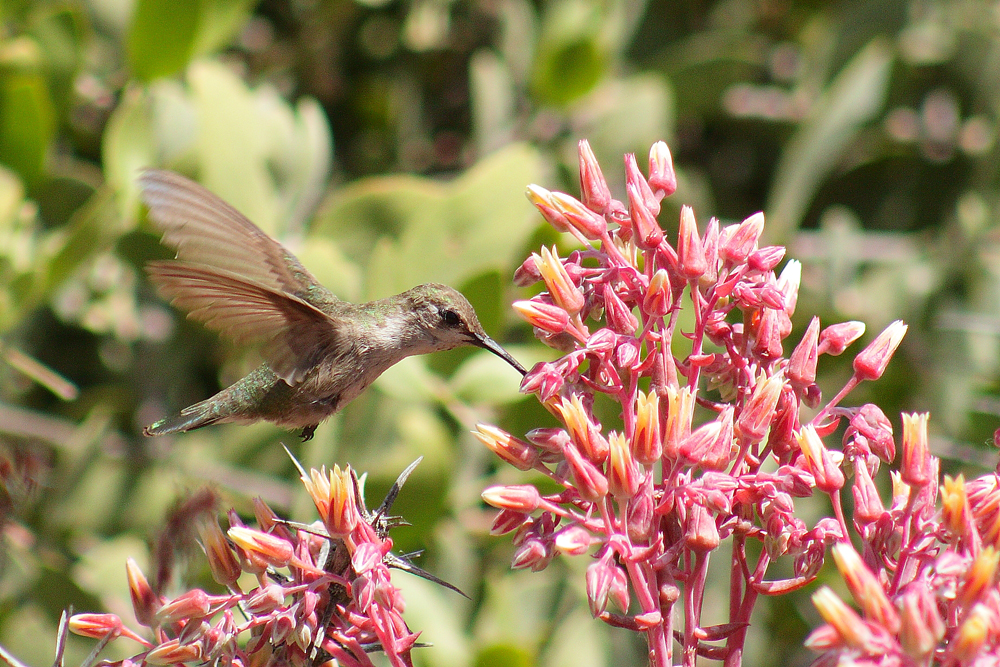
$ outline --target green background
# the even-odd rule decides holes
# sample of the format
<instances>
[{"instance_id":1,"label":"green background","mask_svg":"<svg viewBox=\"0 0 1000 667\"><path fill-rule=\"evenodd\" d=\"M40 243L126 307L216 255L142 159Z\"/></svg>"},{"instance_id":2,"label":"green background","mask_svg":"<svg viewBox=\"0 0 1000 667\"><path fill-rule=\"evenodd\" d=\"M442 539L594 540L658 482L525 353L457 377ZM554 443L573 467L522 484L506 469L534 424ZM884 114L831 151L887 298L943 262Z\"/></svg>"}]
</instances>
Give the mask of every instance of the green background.
<instances>
[{"instance_id":1,"label":"green background","mask_svg":"<svg viewBox=\"0 0 1000 667\"><path fill-rule=\"evenodd\" d=\"M134 177L142 166L167 166L195 177L282 241L334 292L350 301L382 297L428 281L448 282L468 294L489 333L526 364L553 357L512 314L508 304L533 292L512 287L509 277L529 252L557 240L522 196L529 182L577 194L576 142L588 137L617 196L623 198L622 153L646 154L652 141L668 140L680 183L660 218L672 236L680 203L692 204L703 226L712 214L730 223L761 209L767 214L766 242L784 244L805 267L790 349L814 313L825 322L864 320L871 336L897 317L911 329L884 379L849 396L849 405L876 400L898 427L900 410L931 410L934 449L946 471L979 475L996 465L991 434L999 424L1000 181L997 138L1000 107L1000 11L986 2L733 0L695 3L612 0L365 0L3 0L0 17L0 642L30 665L51 664L57 618L65 607L130 615L123 560L131 555L148 569L151 546L171 536L166 519L186 510L178 504L206 485L218 493L218 506L248 514L254 494L300 521L314 517L279 442L287 443L307 466L348 462L366 472L373 506L401 469L423 455L396 507L413 525L393 534L401 551L426 550L418 564L462 588L472 599L403 575L408 623L434 646L416 652L419 665L642 665L642 641L590 619L584 595L585 558L558 558L542 573L509 572L510 539L488 537L492 514L478 499L483 487L531 479L497 463L467 432L476 421L496 421L516 434L555 422L534 400L517 394L517 374L482 351L461 350L405 361L305 443L269 425L215 427L170 438L145 439L141 426L211 394L258 363L252 350L235 349L158 300L143 274L145 261L170 256L141 214ZM761 601L748 644L747 665L803 664L813 657L800 646L804 634L819 623L806 595ZM179 545L170 592L185 584L213 587L197 548ZM850 353L821 363L823 393L831 397L850 374ZM720 553L711 591L724 600L727 560ZM77 665L93 642L73 638L66 659ZM809 524L825 510L819 504L802 508Z\"/></svg>"}]
</instances>

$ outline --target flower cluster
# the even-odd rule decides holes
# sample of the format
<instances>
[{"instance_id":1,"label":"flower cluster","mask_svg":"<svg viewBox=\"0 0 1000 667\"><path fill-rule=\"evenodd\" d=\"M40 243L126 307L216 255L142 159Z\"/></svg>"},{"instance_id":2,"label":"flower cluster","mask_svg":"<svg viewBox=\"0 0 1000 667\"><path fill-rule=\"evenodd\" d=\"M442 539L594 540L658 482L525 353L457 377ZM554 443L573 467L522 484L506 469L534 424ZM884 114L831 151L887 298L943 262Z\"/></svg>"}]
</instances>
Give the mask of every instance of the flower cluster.
<instances>
[{"instance_id":1,"label":"flower cluster","mask_svg":"<svg viewBox=\"0 0 1000 667\"><path fill-rule=\"evenodd\" d=\"M213 596L197 588L170 600L157 595L132 559L126 566L135 618L149 633L133 632L114 614L78 614L69 619L70 632L107 641L127 636L145 647L142 652L120 663L124 667L139 665L213 664L240 667L273 665L310 666L332 660L343 666L372 667L368 652L382 650L393 667L412 666L410 651L419 635L410 631L402 618L403 598L390 581L390 565L421 571L390 553L392 542L385 534L393 519L384 515L412 466L403 474L381 508L371 515L364 505L358 479L351 468L302 472L302 479L319 512L321 521L306 526L280 520L261 499L254 500L257 528L247 527L232 510L229 514L229 529L224 533L214 518L199 525L200 537L215 580L229 592ZM249 574L257 585L246 591L240 586Z\"/></svg>"},{"instance_id":2,"label":"flower cluster","mask_svg":"<svg viewBox=\"0 0 1000 667\"><path fill-rule=\"evenodd\" d=\"M861 611L859 615L824 587L813 601L828 624L816 630L807 642L830 665L845 657L864 664L972 664L978 655L1000 656L1000 594L996 582L1000 528L1000 477L992 475L967 483L946 478L941 490L942 510L936 510L938 467L927 446L927 415L904 415L902 458L890 508L884 507L873 481L882 463L895 459L896 447L890 422L877 406L843 407L840 401L861 382L880 378L907 328L895 321L853 359L853 377L827 402L815 382L819 356L840 354L865 332L857 321L822 327L815 317L786 357L801 268L792 260L776 275L784 248L759 245L765 217L759 213L728 227L712 218L701 233L691 208L682 207L676 245L671 245L657 221L661 200L677 188L671 157L664 142L652 146L646 178L632 155L625 156L627 201L614 200L587 141L580 142L580 199L531 185L527 195L548 222L583 244L565 257L546 247L523 263L513 278L520 287L543 281L543 293L513 305L541 340L565 355L534 367L523 380L522 391L533 394L563 426L537 428L519 438L490 425L478 425L476 436L507 462L555 481L561 492L546 496L533 485L495 486L482 493L486 502L499 509L493 534L514 533L514 568L544 569L556 554L592 556L585 584L592 614L609 624L645 633L651 665L671 665L676 640L685 666L702 657L740 665L751 614L758 596L785 593L814 581L829 547ZM723 540L731 540L730 594L728 622L708 627L701 623L709 558ZM828 494L834 513L810 526L796 515L795 498ZM792 577L768 579L769 565L781 556L792 560ZM848 486L856 508L849 522L841 502ZM843 434L839 449L825 444L837 431Z\"/></svg>"}]
</instances>

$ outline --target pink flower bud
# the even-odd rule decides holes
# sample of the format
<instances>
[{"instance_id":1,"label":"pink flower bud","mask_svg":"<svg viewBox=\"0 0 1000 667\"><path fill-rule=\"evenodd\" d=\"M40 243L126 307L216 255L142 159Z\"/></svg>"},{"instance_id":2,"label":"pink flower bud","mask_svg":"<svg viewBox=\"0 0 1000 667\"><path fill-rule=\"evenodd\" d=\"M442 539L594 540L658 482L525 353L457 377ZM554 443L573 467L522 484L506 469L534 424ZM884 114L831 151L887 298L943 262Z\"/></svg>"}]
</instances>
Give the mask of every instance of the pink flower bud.
<instances>
[{"instance_id":1,"label":"pink flower bud","mask_svg":"<svg viewBox=\"0 0 1000 667\"><path fill-rule=\"evenodd\" d=\"M583 235L586 239L598 240L607 235L607 223L603 215L599 215L571 196L560 192L553 192L550 196L550 202L563 215L570 225Z\"/></svg>"},{"instance_id":2,"label":"pink flower bud","mask_svg":"<svg viewBox=\"0 0 1000 667\"><path fill-rule=\"evenodd\" d=\"M895 609L885 593L882 585L875 574L864 564L860 556L849 542L839 542L832 546L831 550L838 569L845 581L855 601L870 621L884 628L890 633L896 633L900 626L900 619Z\"/></svg>"},{"instance_id":3,"label":"pink flower bud","mask_svg":"<svg viewBox=\"0 0 1000 667\"><path fill-rule=\"evenodd\" d=\"M656 505L647 485L646 491L640 491L629 500L627 508L626 525L628 535L633 544L648 544L652 532L654 519L656 514Z\"/></svg>"},{"instance_id":4,"label":"pink flower bud","mask_svg":"<svg viewBox=\"0 0 1000 667\"><path fill-rule=\"evenodd\" d=\"M834 493L844 486L845 479L838 461L826 447L817 433L813 425L809 424L803 427L798 433L798 441L807 463L809 471L815 478L817 488L827 493Z\"/></svg>"},{"instance_id":5,"label":"pink flower bud","mask_svg":"<svg viewBox=\"0 0 1000 667\"><path fill-rule=\"evenodd\" d=\"M156 613L162 605L161 600L154 593L146 578L137 564L133 559L129 558L126 561L126 572L134 613L137 621L143 626L152 627L156 621Z\"/></svg>"},{"instance_id":6,"label":"pink flower bud","mask_svg":"<svg viewBox=\"0 0 1000 667\"><path fill-rule=\"evenodd\" d=\"M594 463L601 464L607 459L609 447L607 442L591 419L581 400L580 394L574 394L570 399L564 398L554 404L554 408L563 421L572 440L580 450Z\"/></svg>"},{"instance_id":7,"label":"pink flower bud","mask_svg":"<svg viewBox=\"0 0 1000 667\"><path fill-rule=\"evenodd\" d=\"M995 631L998 623L997 614L985 604L979 603L974 606L964 619L950 642L946 655L948 659L942 664L972 664L973 659L980 655L987 640Z\"/></svg>"},{"instance_id":8,"label":"pink flower bud","mask_svg":"<svg viewBox=\"0 0 1000 667\"><path fill-rule=\"evenodd\" d=\"M642 174L638 167L635 155L630 153L624 156L626 180L626 190L631 187L633 190L638 202L655 218L660 212L660 198L654 195L646 179ZM630 208L632 204L631 195L630 197Z\"/></svg>"},{"instance_id":9,"label":"pink flower bud","mask_svg":"<svg viewBox=\"0 0 1000 667\"><path fill-rule=\"evenodd\" d=\"M605 611L607 605L609 593L613 579L613 573L615 566L608 560L603 558L589 565L586 572L586 586L588 602L592 614L595 618Z\"/></svg>"},{"instance_id":10,"label":"pink flower bud","mask_svg":"<svg viewBox=\"0 0 1000 667\"><path fill-rule=\"evenodd\" d=\"M657 247L663 239L663 233L656 219L656 212L648 206L638 186L629 183L627 189L630 216L633 234L633 239L640 248L647 249L652 249ZM654 210L658 211L658 204Z\"/></svg>"},{"instance_id":11,"label":"pink flower bud","mask_svg":"<svg viewBox=\"0 0 1000 667\"><path fill-rule=\"evenodd\" d=\"M228 536L235 543L246 551L255 553L271 565L275 567L285 567L290 563L294 555L294 547L286 540L267 533L244 527L231 527L228 531Z\"/></svg>"},{"instance_id":12,"label":"pink flower bud","mask_svg":"<svg viewBox=\"0 0 1000 667\"><path fill-rule=\"evenodd\" d=\"M527 373L522 380L520 387L521 393L538 393L540 402L545 403L557 395L562 388L564 383L563 375L553 363L544 362L538 364Z\"/></svg>"},{"instance_id":13,"label":"pink flower bud","mask_svg":"<svg viewBox=\"0 0 1000 667\"><path fill-rule=\"evenodd\" d=\"M649 187L658 195L666 197L671 195L677 190L677 180L672 161L671 153L666 143L662 141L657 141L651 146L649 157Z\"/></svg>"},{"instance_id":14,"label":"pink flower bud","mask_svg":"<svg viewBox=\"0 0 1000 667\"><path fill-rule=\"evenodd\" d=\"M590 547L595 541L595 540L588 530L577 524L573 524L555 533L553 540L553 544L554 548L557 552L572 556L583 555L587 553Z\"/></svg>"},{"instance_id":15,"label":"pink flower bud","mask_svg":"<svg viewBox=\"0 0 1000 667\"><path fill-rule=\"evenodd\" d=\"M773 270L781 261L784 258L786 250L783 246L768 246L758 249L752 253L747 260L747 266L752 271L760 273L765 273Z\"/></svg>"},{"instance_id":16,"label":"pink flower bud","mask_svg":"<svg viewBox=\"0 0 1000 667\"><path fill-rule=\"evenodd\" d=\"M514 510L507 509L503 509L495 517L490 530L491 535L497 536L509 533L519 529L529 520L529 516L525 513Z\"/></svg>"},{"instance_id":17,"label":"pink flower bud","mask_svg":"<svg viewBox=\"0 0 1000 667\"><path fill-rule=\"evenodd\" d=\"M522 569L529 568L533 571L540 571L544 569L551 560L553 554L551 549L551 545L538 538L529 538L516 549L512 559L512 569Z\"/></svg>"},{"instance_id":18,"label":"pink flower bud","mask_svg":"<svg viewBox=\"0 0 1000 667\"><path fill-rule=\"evenodd\" d=\"M536 283L542 279L541 273L538 269L534 253L524 261L515 272L513 279L513 283L519 287L527 287Z\"/></svg>"},{"instance_id":19,"label":"pink flower bud","mask_svg":"<svg viewBox=\"0 0 1000 667\"><path fill-rule=\"evenodd\" d=\"M739 224L720 247L719 252L721 258L733 264L743 264L756 249L764 226L764 215L761 211L747 218Z\"/></svg>"},{"instance_id":20,"label":"pink flower bud","mask_svg":"<svg viewBox=\"0 0 1000 667\"><path fill-rule=\"evenodd\" d=\"M886 511L867 466L863 462L855 461L855 477L852 491L855 503L854 520L861 525L872 524L880 518Z\"/></svg>"},{"instance_id":21,"label":"pink flower bud","mask_svg":"<svg viewBox=\"0 0 1000 667\"><path fill-rule=\"evenodd\" d=\"M528 301L516 301L512 305L515 311L526 321L533 326L549 333L560 333L566 330L569 320L569 315L564 309L556 305L534 300Z\"/></svg>"},{"instance_id":22,"label":"pink flower bud","mask_svg":"<svg viewBox=\"0 0 1000 667\"><path fill-rule=\"evenodd\" d=\"M591 210L598 214L604 215L608 211L612 198L610 189L603 175L602 171L587 139L581 139L578 146L580 169L580 185L582 202Z\"/></svg>"},{"instance_id":23,"label":"pink flower bud","mask_svg":"<svg viewBox=\"0 0 1000 667\"><path fill-rule=\"evenodd\" d=\"M200 589L193 589L164 605L157 611L156 618L158 624L169 624L179 621L205 617L211 612L211 599L209 595Z\"/></svg>"},{"instance_id":24,"label":"pink flower bud","mask_svg":"<svg viewBox=\"0 0 1000 667\"><path fill-rule=\"evenodd\" d=\"M695 504L690 507L685 535L685 545L693 551L704 554L716 549L720 543L720 536L714 518L705 507Z\"/></svg>"},{"instance_id":25,"label":"pink flower bud","mask_svg":"<svg viewBox=\"0 0 1000 667\"><path fill-rule=\"evenodd\" d=\"M906 654L919 662L926 662L925 657L931 654L945 635L946 628L938 609L934 594L923 581L916 581L906 587L899 598L900 618L899 640Z\"/></svg>"},{"instance_id":26,"label":"pink flower bud","mask_svg":"<svg viewBox=\"0 0 1000 667\"><path fill-rule=\"evenodd\" d=\"M860 380L874 380L880 378L907 330L907 326L901 320L897 320L892 323L867 347L854 359L853 366L855 374Z\"/></svg>"},{"instance_id":27,"label":"pink flower bud","mask_svg":"<svg viewBox=\"0 0 1000 667\"><path fill-rule=\"evenodd\" d=\"M841 641L849 648L867 653L876 653L880 647L871 629L865 624L857 613L849 607L827 586L823 586L812 596L812 600L820 614L827 623L835 629Z\"/></svg>"},{"instance_id":28,"label":"pink flower bud","mask_svg":"<svg viewBox=\"0 0 1000 667\"><path fill-rule=\"evenodd\" d=\"M624 437L616 432L612 432L608 437L609 449L608 482L610 491L614 497L620 500L629 498L636 494L642 481L642 473L632 456Z\"/></svg>"},{"instance_id":29,"label":"pink flower bud","mask_svg":"<svg viewBox=\"0 0 1000 667\"><path fill-rule=\"evenodd\" d=\"M68 625L70 632L76 635L96 639L103 639L107 636L118 637L121 633L123 626L121 619L117 615L109 614L84 613L73 615L69 620Z\"/></svg>"},{"instance_id":30,"label":"pink flower bud","mask_svg":"<svg viewBox=\"0 0 1000 667\"><path fill-rule=\"evenodd\" d=\"M476 430L471 433L501 458L523 472L534 468L539 460L538 453L534 447L497 427L480 423L476 425Z\"/></svg>"},{"instance_id":31,"label":"pink flower bud","mask_svg":"<svg viewBox=\"0 0 1000 667\"><path fill-rule=\"evenodd\" d=\"M758 442L763 439L774 415L774 411L784 385L784 378L779 374L756 382L750 397L736 421L735 427L738 435L743 438Z\"/></svg>"},{"instance_id":32,"label":"pink flower bud","mask_svg":"<svg viewBox=\"0 0 1000 667\"><path fill-rule=\"evenodd\" d=\"M147 653L143 662L152 665L172 665L191 662L201 662L203 657L200 643L184 644L182 645L178 639L173 639L161 644Z\"/></svg>"},{"instance_id":33,"label":"pink flower bud","mask_svg":"<svg viewBox=\"0 0 1000 667\"><path fill-rule=\"evenodd\" d=\"M837 357L852 343L863 335L865 331L865 326L863 322L849 321L832 325L822 331L819 338L819 353Z\"/></svg>"},{"instance_id":34,"label":"pink flower bud","mask_svg":"<svg viewBox=\"0 0 1000 667\"><path fill-rule=\"evenodd\" d=\"M481 496L485 502L494 507L504 510L510 510L526 514L530 513L537 509L541 502L541 497L535 487L530 485L510 485L506 486L493 486L486 489L482 492Z\"/></svg>"},{"instance_id":35,"label":"pink flower bud","mask_svg":"<svg viewBox=\"0 0 1000 667\"><path fill-rule=\"evenodd\" d=\"M558 232L568 232L570 227L570 222L562 212L558 210L552 201L552 194L549 190L533 184L527 187L526 195L529 200L538 210L546 221L550 223Z\"/></svg>"},{"instance_id":36,"label":"pink flower bud","mask_svg":"<svg viewBox=\"0 0 1000 667\"><path fill-rule=\"evenodd\" d=\"M604 298L605 318L611 329L618 333L631 336L636 330L638 326L638 321L629 308L618 296L613 289L607 288L603 290Z\"/></svg>"},{"instance_id":37,"label":"pink flower bud","mask_svg":"<svg viewBox=\"0 0 1000 667\"><path fill-rule=\"evenodd\" d=\"M565 458L572 476L575 488L583 499L595 502L600 500L607 495L609 488L608 480L600 470L578 452L575 446L569 445L564 450Z\"/></svg>"},{"instance_id":38,"label":"pink flower bud","mask_svg":"<svg viewBox=\"0 0 1000 667\"><path fill-rule=\"evenodd\" d=\"M903 427L902 448L902 459L900 471L902 481L911 487L921 487L931 482L931 457L929 449L927 428L929 413L902 414Z\"/></svg>"},{"instance_id":39,"label":"pink flower bud","mask_svg":"<svg viewBox=\"0 0 1000 667\"><path fill-rule=\"evenodd\" d=\"M246 611L253 615L266 615L280 608L284 605L285 597L285 592L282 586L275 584L269 584L252 592L244 604Z\"/></svg>"},{"instance_id":40,"label":"pink flower bud","mask_svg":"<svg viewBox=\"0 0 1000 667\"><path fill-rule=\"evenodd\" d=\"M702 239L706 265L706 271L700 278L699 282L702 286L717 283L719 275L719 248L722 241L719 220L713 216L709 221ZM718 293L720 297L725 295L725 286L720 284Z\"/></svg>"},{"instance_id":41,"label":"pink flower bud","mask_svg":"<svg viewBox=\"0 0 1000 667\"><path fill-rule=\"evenodd\" d=\"M563 448L571 441L569 435L564 429L547 427L549 428L538 428L528 432L526 435L528 441L545 451L561 453Z\"/></svg>"},{"instance_id":42,"label":"pink flower bud","mask_svg":"<svg viewBox=\"0 0 1000 667\"><path fill-rule=\"evenodd\" d=\"M820 327L819 317L813 317L802 339L790 355L788 365L786 369L786 375L793 387L801 390L815 382L818 356L818 339Z\"/></svg>"},{"instance_id":43,"label":"pink flower bud","mask_svg":"<svg viewBox=\"0 0 1000 667\"><path fill-rule=\"evenodd\" d=\"M658 269L650 279L650 283L643 300L642 309L645 313L651 317L662 317L670 310L672 303L672 298L671 287L668 274L664 269Z\"/></svg>"},{"instance_id":44,"label":"pink flower bud","mask_svg":"<svg viewBox=\"0 0 1000 667\"><path fill-rule=\"evenodd\" d=\"M851 419L844 438L862 437L866 440L870 450L882 460L888 463L895 459L895 447L893 436L892 425L879 407L873 404L864 404Z\"/></svg>"},{"instance_id":45,"label":"pink flower bud","mask_svg":"<svg viewBox=\"0 0 1000 667\"><path fill-rule=\"evenodd\" d=\"M536 263L553 301L571 315L575 315L583 308L584 302L583 295L573 282L555 250L542 247L540 256L534 255Z\"/></svg>"},{"instance_id":46,"label":"pink flower bud","mask_svg":"<svg viewBox=\"0 0 1000 667\"><path fill-rule=\"evenodd\" d=\"M720 471L725 469L731 460L734 444L734 427L733 416L734 410L732 406L727 406L717 419L703 425L690 434L680 445L679 454L687 462L707 470L713 470Z\"/></svg>"},{"instance_id":47,"label":"pink flower bud","mask_svg":"<svg viewBox=\"0 0 1000 667\"><path fill-rule=\"evenodd\" d=\"M706 273L708 269L703 246L698 233L697 225L693 211L690 207L685 205L681 209L677 249L678 259L678 273L687 280L696 280Z\"/></svg>"},{"instance_id":48,"label":"pink flower bud","mask_svg":"<svg viewBox=\"0 0 1000 667\"><path fill-rule=\"evenodd\" d=\"M199 522L198 529L202 544L205 550L213 577L217 583L227 587L233 585L238 579L242 572L238 560L229 545L216 519L212 517Z\"/></svg>"},{"instance_id":49,"label":"pink flower bud","mask_svg":"<svg viewBox=\"0 0 1000 667\"><path fill-rule=\"evenodd\" d=\"M647 395L640 390L637 394L636 405L636 419L632 442L632 454L635 460L645 465L651 465L659 461L663 451L660 431L659 398L655 392L651 392Z\"/></svg>"}]
</instances>

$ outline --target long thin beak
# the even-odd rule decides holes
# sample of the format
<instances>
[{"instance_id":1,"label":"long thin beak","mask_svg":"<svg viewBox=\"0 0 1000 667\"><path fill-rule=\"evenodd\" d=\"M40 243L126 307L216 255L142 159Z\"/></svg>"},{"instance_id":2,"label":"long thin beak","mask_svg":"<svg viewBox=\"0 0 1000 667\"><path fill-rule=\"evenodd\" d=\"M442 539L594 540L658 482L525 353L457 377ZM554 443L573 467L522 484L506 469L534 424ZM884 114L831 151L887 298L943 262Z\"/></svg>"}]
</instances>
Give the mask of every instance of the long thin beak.
<instances>
[{"instance_id":1,"label":"long thin beak","mask_svg":"<svg viewBox=\"0 0 1000 667\"><path fill-rule=\"evenodd\" d=\"M527 374L527 370L501 346L486 334L473 333L473 337L472 344L487 350L504 360L519 372L522 376Z\"/></svg>"}]
</instances>

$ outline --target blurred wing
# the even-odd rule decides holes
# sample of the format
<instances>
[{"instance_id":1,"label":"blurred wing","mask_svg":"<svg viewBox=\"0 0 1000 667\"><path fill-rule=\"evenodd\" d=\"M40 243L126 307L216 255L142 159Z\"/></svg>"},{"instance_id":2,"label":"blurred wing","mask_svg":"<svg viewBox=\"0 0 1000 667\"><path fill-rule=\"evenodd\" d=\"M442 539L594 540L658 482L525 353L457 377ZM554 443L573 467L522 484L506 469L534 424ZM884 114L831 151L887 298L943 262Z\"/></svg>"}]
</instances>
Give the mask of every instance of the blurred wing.
<instances>
[{"instance_id":1,"label":"blurred wing","mask_svg":"<svg viewBox=\"0 0 1000 667\"><path fill-rule=\"evenodd\" d=\"M317 362L345 342L338 321L300 298L254 282L230 272L181 261L158 261L147 264L148 273L162 295L177 307L188 312L190 317L221 333L235 342L265 342L262 351L265 360L274 372L290 385L297 384Z\"/></svg>"},{"instance_id":2,"label":"blurred wing","mask_svg":"<svg viewBox=\"0 0 1000 667\"><path fill-rule=\"evenodd\" d=\"M164 232L163 242L176 250L178 259L223 270L278 292L287 292L308 300L309 289L319 285L316 280L287 249L271 238L237 210L200 185L173 172L161 170L145 170L139 178L144 203L148 206L150 219Z\"/></svg>"}]
</instances>

